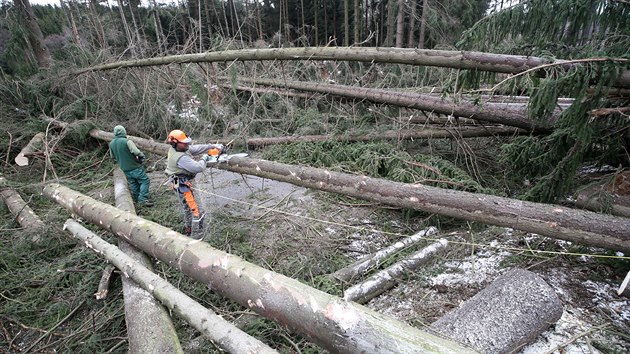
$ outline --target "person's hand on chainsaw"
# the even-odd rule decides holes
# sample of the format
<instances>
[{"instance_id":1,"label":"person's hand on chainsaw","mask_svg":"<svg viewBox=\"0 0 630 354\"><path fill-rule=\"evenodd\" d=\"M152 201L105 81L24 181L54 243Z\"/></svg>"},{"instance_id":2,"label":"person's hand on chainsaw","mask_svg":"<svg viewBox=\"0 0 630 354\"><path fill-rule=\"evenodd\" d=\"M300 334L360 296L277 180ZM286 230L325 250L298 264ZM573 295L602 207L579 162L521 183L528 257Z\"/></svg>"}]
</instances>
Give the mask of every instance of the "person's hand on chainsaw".
<instances>
[{"instance_id":1,"label":"person's hand on chainsaw","mask_svg":"<svg viewBox=\"0 0 630 354\"><path fill-rule=\"evenodd\" d=\"M214 147L220 150L220 154L225 152L226 147L222 144L214 144Z\"/></svg>"},{"instance_id":2,"label":"person's hand on chainsaw","mask_svg":"<svg viewBox=\"0 0 630 354\"><path fill-rule=\"evenodd\" d=\"M213 159L214 159L214 157L210 155L206 154L205 154L200 158L204 161L207 162Z\"/></svg>"}]
</instances>

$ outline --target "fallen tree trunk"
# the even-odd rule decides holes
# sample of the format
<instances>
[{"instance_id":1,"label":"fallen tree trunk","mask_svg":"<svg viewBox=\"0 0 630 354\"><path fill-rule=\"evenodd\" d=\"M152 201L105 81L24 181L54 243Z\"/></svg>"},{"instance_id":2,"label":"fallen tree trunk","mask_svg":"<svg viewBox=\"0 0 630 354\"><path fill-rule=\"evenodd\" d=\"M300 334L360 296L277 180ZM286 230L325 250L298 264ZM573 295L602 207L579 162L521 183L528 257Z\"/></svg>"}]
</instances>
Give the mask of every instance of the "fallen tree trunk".
<instances>
[{"instance_id":1,"label":"fallen tree trunk","mask_svg":"<svg viewBox=\"0 0 630 354\"><path fill-rule=\"evenodd\" d=\"M396 242L390 246L380 250L357 261L348 266L341 269L331 274L331 277L346 282L351 282L354 277L368 271L373 268L378 267L380 263L388 257L403 249L408 247L422 240L426 237L437 233L437 229L435 227L431 227Z\"/></svg>"},{"instance_id":2,"label":"fallen tree trunk","mask_svg":"<svg viewBox=\"0 0 630 354\"><path fill-rule=\"evenodd\" d=\"M108 230L142 250L180 270L185 274L205 284L211 289L262 315L296 331L312 341L335 353L358 353L362 352L401 353L470 353L469 349L361 306L312 288L298 281L247 262L236 256L213 248L205 242L194 240L160 225L105 204L60 185L53 183L45 185L43 193L80 217Z\"/></svg>"},{"instance_id":3,"label":"fallen tree trunk","mask_svg":"<svg viewBox=\"0 0 630 354\"><path fill-rule=\"evenodd\" d=\"M344 299L350 301L354 301L358 303L366 303L373 298L392 288L398 283L398 279L404 274L414 270L427 262L436 254L444 249L448 244L447 240L443 239L422 249L408 257L375 274L363 282L355 285L347 289L344 293Z\"/></svg>"},{"instance_id":4,"label":"fallen tree trunk","mask_svg":"<svg viewBox=\"0 0 630 354\"><path fill-rule=\"evenodd\" d=\"M11 189L7 187L7 181L4 177L0 177L0 196L13 216L18 223L18 224L32 233L31 241L35 243L40 243L42 240L39 232L43 229L45 225L41 220L15 190Z\"/></svg>"},{"instance_id":5,"label":"fallen tree trunk","mask_svg":"<svg viewBox=\"0 0 630 354\"><path fill-rule=\"evenodd\" d=\"M487 287L455 309L445 315L432 324L430 328L440 333L458 340L486 354L493 354L514 353L523 345L534 339L561 317L563 310L562 304L552 288L539 276L529 271L521 269L514 269L499 277Z\"/></svg>"},{"instance_id":6,"label":"fallen tree trunk","mask_svg":"<svg viewBox=\"0 0 630 354\"><path fill-rule=\"evenodd\" d=\"M630 252L630 220L628 219L555 205L531 202L483 194L444 189L416 184L407 184L381 179L335 172L317 168L297 166L244 157L233 157L227 163L217 164L212 167L243 174L247 174L276 180L310 188L352 196L357 198L456 218L512 228L587 245ZM164 155L170 147L166 144L160 144L136 137L128 137L144 149ZM90 135L107 140L113 139L113 134L93 130Z\"/></svg>"},{"instance_id":7,"label":"fallen tree trunk","mask_svg":"<svg viewBox=\"0 0 630 354\"><path fill-rule=\"evenodd\" d=\"M630 196L620 196L598 188L598 190L587 190L580 192L575 200L575 205L578 207L598 212L606 211L609 210L611 214L630 218Z\"/></svg>"},{"instance_id":8,"label":"fallen tree trunk","mask_svg":"<svg viewBox=\"0 0 630 354\"><path fill-rule=\"evenodd\" d=\"M167 56L163 57L124 61L93 66L75 71L76 75L88 72L133 67L142 67L172 64L207 62L249 61L272 60L330 60L337 61L342 60L375 63L387 63L443 67L515 74L544 65L554 64L566 70L578 65L583 65L587 59L577 62L562 60L550 60L545 58L526 56L498 54L468 51L455 51L401 48L337 47L303 47L295 48L250 49L208 52L193 54ZM630 87L630 71L622 71L615 82L618 87ZM616 60L607 58L590 60L611 62ZM620 61L627 62L626 58Z\"/></svg>"},{"instance_id":9,"label":"fallen tree trunk","mask_svg":"<svg viewBox=\"0 0 630 354\"><path fill-rule=\"evenodd\" d=\"M250 138L246 140L249 147L259 147L267 145L301 142L309 142L332 141L355 142L381 140L405 140L425 138L449 138L454 139L467 137L508 136L514 136L522 134L530 134L526 131L521 129L501 127L461 127L459 128L432 128L409 130L392 130L381 132L377 132L366 134L354 134L350 133L341 135L317 135L289 136L265 138Z\"/></svg>"},{"instance_id":10,"label":"fallen tree trunk","mask_svg":"<svg viewBox=\"0 0 630 354\"><path fill-rule=\"evenodd\" d=\"M28 156L38 150L44 143L45 133L41 132L32 137L27 145L23 147L19 154L15 158L15 163L19 166L28 166L29 162Z\"/></svg>"},{"instance_id":11,"label":"fallen tree trunk","mask_svg":"<svg viewBox=\"0 0 630 354\"><path fill-rule=\"evenodd\" d=\"M239 82L254 83L258 85L273 86L318 93L329 94L362 100L366 99L374 102L429 111L437 113L495 123L521 128L530 131L549 132L552 128L552 124L559 115L560 109L553 115L548 122L535 122L529 118L527 110L527 103L506 103L488 102L481 105L471 100L467 100L450 97L446 98L431 94L421 94L412 92L388 89L381 89L334 84L266 79L238 78Z\"/></svg>"},{"instance_id":12,"label":"fallen tree trunk","mask_svg":"<svg viewBox=\"0 0 630 354\"><path fill-rule=\"evenodd\" d=\"M161 301L171 310L184 319L203 334L212 340L220 347L230 353L278 353L262 342L250 336L200 304L163 279L132 257L123 252L113 245L108 243L72 219L68 219L64 225L64 229L70 231L74 237L83 242L86 246L111 262L127 276L141 287L142 291L147 293L151 300L155 300L153 296ZM173 353L171 345L161 346L160 342L164 343L164 339L154 338L160 341L137 353ZM157 317L151 318L151 322L158 322L164 318ZM145 323L154 328L158 323ZM161 333L154 334L147 332L146 334L155 337ZM147 299L135 298L141 302ZM183 352L180 347L178 352ZM166 320L170 323L170 319Z\"/></svg>"},{"instance_id":13,"label":"fallen tree trunk","mask_svg":"<svg viewBox=\"0 0 630 354\"><path fill-rule=\"evenodd\" d=\"M125 317L130 353L183 353L175 328L168 313L159 302L155 300L151 294L126 276L122 276ZM133 200L128 188L126 177L120 168L115 168L113 175L115 200L117 208L132 215L136 214ZM146 268L148 272L152 272L152 264L150 258L122 239L118 241L120 250L138 264Z\"/></svg>"}]
</instances>

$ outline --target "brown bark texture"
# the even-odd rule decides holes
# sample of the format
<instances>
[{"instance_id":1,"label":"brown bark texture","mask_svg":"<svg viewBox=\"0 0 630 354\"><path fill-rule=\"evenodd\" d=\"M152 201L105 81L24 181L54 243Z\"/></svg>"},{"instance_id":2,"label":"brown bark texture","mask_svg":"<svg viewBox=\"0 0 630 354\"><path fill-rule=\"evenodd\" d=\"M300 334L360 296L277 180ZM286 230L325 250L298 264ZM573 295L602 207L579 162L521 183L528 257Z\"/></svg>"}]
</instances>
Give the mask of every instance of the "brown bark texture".
<instances>
[{"instance_id":1,"label":"brown bark texture","mask_svg":"<svg viewBox=\"0 0 630 354\"><path fill-rule=\"evenodd\" d=\"M301 334L306 338L332 352L343 353L377 352L382 353L471 353L469 349L453 342L426 332L362 306L312 288L298 281L242 260L241 258L219 250L200 240L194 240L160 225L114 207L100 202L58 184L53 183L45 185L43 193L73 213L115 234L128 242L206 285L219 294L230 298L240 304Z\"/></svg>"},{"instance_id":2,"label":"brown bark texture","mask_svg":"<svg viewBox=\"0 0 630 354\"><path fill-rule=\"evenodd\" d=\"M366 303L373 298L394 287L402 276L407 273L415 270L432 259L432 257L445 249L448 244L447 240L442 239L414 253L408 257L400 261L373 275L364 281L349 288L344 291L344 299L361 303Z\"/></svg>"},{"instance_id":3,"label":"brown bark texture","mask_svg":"<svg viewBox=\"0 0 630 354\"><path fill-rule=\"evenodd\" d=\"M381 63L387 63L443 67L515 74L547 64L554 63L567 70L574 66L584 65L581 63L574 63L564 60L553 60L536 57L487 53L481 52L379 47L375 48L361 47L302 47L298 48L280 48L233 50L169 56L124 61L93 66L74 71L78 74L94 71L109 70L120 68L203 62L255 61L266 60L339 60ZM616 80L617 86L626 88L630 87L630 71L623 71Z\"/></svg>"},{"instance_id":4,"label":"brown bark texture","mask_svg":"<svg viewBox=\"0 0 630 354\"><path fill-rule=\"evenodd\" d=\"M45 133L41 132L33 136L29 142L22 149L19 154L15 157L14 162L19 166L27 166L29 163L28 155L36 151L42 147L45 137Z\"/></svg>"},{"instance_id":5,"label":"brown bark texture","mask_svg":"<svg viewBox=\"0 0 630 354\"><path fill-rule=\"evenodd\" d=\"M478 193L451 190L417 184L408 184L363 176L359 176L315 168L291 165L244 157L233 157L227 163L217 164L215 168L272 179L310 188L352 196L361 199L472 221L494 225L503 226L587 245L606 248L626 252L630 251L630 219L587 211L573 209L557 205L530 202ZM166 154L169 146L144 139L127 136L140 147L159 154ZM113 139L113 134L92 130L91 136L107 140Z\"/></svg>"},{"instance_id":6,"label":"brown bark texture","mask_svg":"<svg viewBox=\"0 0 630 354\"><path fill-rule=\"evenodd\" d=\"M342 268L331 274L331 277L346 282L352 282L353 278L361 275L372 269L377 267L390 256L410 246L423 240L427 237L437 233L437 229L434 227L430 227L430 228L423 230L401 240L397 241L393 244L374 253L362 258L346 267Z\"/></svg>"},{"instance_id":7,"label":"brown bark texture","mask_svg":"<svg viewBox=\"0 0 630 354\"><path fill-rule=\"evenodd\" d=\"M129 346L129 353L183 353L175 328L167 311L152 295L127 276L122 276L125 311L125 317ZM132 197L129 191L126 178L123 172L117 166L113 174L115 200L117 209L136 215ZM151 272L152 264L148 256L120 238L119 243L120 251Z\"/></svg>"},{"instance_id":8,"label":"brown bark texture","mask_svg":"<svg viewBox=\"0 0 630 354\"><path fill-rule=\"evenodd\" d=\"M0 177L0 196L19 225L33 233L31 240L36 243L41 242L41 237L38 232L44 228L45 224L41 220L22 198L17 191L7 187L8 183L4 177Z\"/></svg>"},{"instance_id":9,"label":"brown bark texture","mask_svg":"<svg viewBox=\"0 0 630 354\"><path fill-rule=\"evenodd\" d=\"M153 295L170 309L184 319L203 334L216 343L220 347L230 353L278 353L265 344L240 330L194 300L113 245L108 243L72 219L68 219L63 227L72 233L74 237L83 242L86 246L111 262L133 281L144 289L154 301ZM163 351L157 351L160 345L156 343L138 353L173 353L172 349L164 346ZM157 317L153 321L159 321L163 318ZM158 341L164 343L164 339ZM179 352L183 352L180 347Z\"/></svg>"},{"instance_id":10,"label":"brown bark texture","mask_svg":"<svg viewBox=\"0 0 630 354\"><path fill-rule=\"evenodd\" d=\"M551 286L535 273L522 269L513 269L498 278L484 289L458 307L445 315L432 324L430 328L442 334L456 339L486 354L495 354L514 353L522 346L537 338L540 334L561 317L563 310L562 303Z\"/></svg>"}]
</instances>

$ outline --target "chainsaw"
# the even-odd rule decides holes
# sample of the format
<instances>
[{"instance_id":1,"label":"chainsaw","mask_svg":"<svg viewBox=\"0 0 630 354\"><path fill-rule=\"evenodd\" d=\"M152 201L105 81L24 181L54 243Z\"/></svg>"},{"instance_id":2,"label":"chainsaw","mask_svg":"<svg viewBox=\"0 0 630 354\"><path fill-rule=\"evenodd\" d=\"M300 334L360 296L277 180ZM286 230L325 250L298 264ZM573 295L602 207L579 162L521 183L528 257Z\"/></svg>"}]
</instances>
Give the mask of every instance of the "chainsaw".
<instances>
[{"instance_id":1,"label":"chainsaw","mask_svg":"<svg viewBox=\"0 0 630 354\"><path fill-rule=\"evenodd\" d=\"M242 153L228 154L229 149L230 150L229 146L230 142L222 150L217 148L213 148L209 149L207 153L210 157L207 161L207 165L215 164L217 163L226 162L234 157L247 157L249 153Z\"/></svg>"}]
</instances>

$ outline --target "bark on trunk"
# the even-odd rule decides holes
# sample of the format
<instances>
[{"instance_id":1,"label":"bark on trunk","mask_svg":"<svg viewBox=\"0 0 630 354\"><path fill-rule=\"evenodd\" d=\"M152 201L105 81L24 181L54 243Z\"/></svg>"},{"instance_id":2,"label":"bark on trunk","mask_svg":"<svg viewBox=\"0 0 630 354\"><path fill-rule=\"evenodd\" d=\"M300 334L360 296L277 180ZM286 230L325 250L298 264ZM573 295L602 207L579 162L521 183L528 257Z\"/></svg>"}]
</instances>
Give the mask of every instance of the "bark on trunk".
<instances>
[{"instance_id":1,"label":"bark on trunk","mask_svg":"<svg viewBox=\"0 0 630 354\"><path fill-rule=\"evenodd\" d=\"M301 142L336 141L353 142L383 140L405 140L425 138L440 138L455 139L467 137L475 137L494 136L501 135L514 136L522 134L529 134L524 130L515 128L495 127L461 127L459 128L427 128L420 130L394 130L364 134L358 134L350 133L343 135L317 135L289 136L265 138L251 138L247 139L247 143L248 147L259 147L268 145Z\"/></svg>"},{"instance_id":2,"label":"bark on trunk","mask_svg":"<svg viewBox=\"0 0 630 354\"><path fill-rule=\"evenodd\" d=\"M24 201L16 191L7 187L8 183L4 177L0 177L0 196L19 225L26 229L33 234L31 237L31 241L35 243L40 243L42 240L39 232L43 229L45 225L38 216Z\"/></svg>"},{"instance_id":3,"label":"bark on trunk","mask_svg":"<svg viewBox=\"0 0 630 354\"><path fill-rule=\"evenodd\" d=\"M579 193L575 201L575 206L582 208L598 212L609 210L611 214L630 218L630 196L617 195L602 189L600 185L593 189L587 189Z\"/></svg>"},{"instance_id":4,"label":"bark on trunk","mask_svg":"<svg viewBox=\"0 0 630 354\"><path fill-rule=\"evenodd\" d=\"M203 334L213 341L220 347L230 353L278 353L265 344L243 332L208 309L204 307L137 261L114 246L108 243L72 219L68 219L63 227L72 233L74 237L83 242L86 246L111 262L124 273L124 278L128 277L143 288L153 302L157 298L172 311L184 319ZM155 348L146 348L139 353L171 353L169 347L163 348L163 351L158 351L159 345L154 343ZM153 319L154 323L160 321L160 317ZM179 352L183 352L180 347Z\"/></svg>"},{"instance_id":5,"label":"bark on trunk","mask_svg":"<svg viewBox=\"0 0 630 354\"><path fill-rule=\"evenodd\" d=\"M30 163L27 155L32 153L38 150L43 144L45 136L45 133L41 132L35 135L29 142L20 152L15 158L15 163L19 166L26 166Z\"/></svg>"},{"instance_id":6,"label":"bark on trunk","mask_svg":"<svg viewBox=\"0 0 630 354\"><path fill-rule=\"evenodd\" d=\"M125 317L130 353L183 353L175 328L167 311L153 298L149 292L142 288L134 281L124 276L122 280L125 309ZM126 177L120 168L115 168L113 178L116 207L130 215L136 215L133 200L128 188ZM152 264L148 256L125 241L121 239L118 244L121 251L138 264L146 268L148 272L152 272Z\"/></svg>"},{"instance_id":7,"label":"bark on trunk","mask_svg":"<svg viewBox=\"0 0 630 354\"><path fill-rule=\"evenodd\" d=\"M468 51L454 51L402 48L334 47L305 47L301 48L281 48L233 50L169 56L116 62L89 67L78 70L75 74L100 70L109 70L130 67L152 66L179 63L245 61L274 60L339 60L417 65L455 68L515 74L546 64L554 63L567 71L574 66L580 66L584 63L574 63L564 60L552 60L544 58ZM626 88L630 87L630 70L621 73L617 79L615 85Z\"/></svg>"},{"instance_id":8,"label":"bark on trunk","mask_svg":"<svg viewBox=\"0 0 630 354\"><path fill-rule=\"evenodd\" d=\"M108 264L103 271L98 287L97 291L94 295L97 300L101 300L107 298L109 287L111 276L115 268L114 266Z\"/></svg>"},{"instance_id":9,"label":"bark on trunk","mask_svg":"<svg viewBox=\"0 0 630 354\"><path fill-rule=\"evenodd\" d=\"M303 167L244 157L233 157L225 164L218 164L213 167L238 173L254 175L315 189L337 193L404 208L408 208L466 220L507 227L583 244L626 252L630 251L630 219L563 207L558 205L530 202L478 193L450 190L416 184L407 184L363 176L358 176L309 167ZM169 145L129 136L139 147L160 154L167 154ZM114 134L93 130L90 136L110 141Z\"/></svg>"},{"instance_id":10,"label":"bark on trunk","mask_svg":"<svg viewBox=\"0 0 630 354\"><path fill-rule=\"evenodd\" d=\"M448 242L443 239L424 248L405 259L375 274L363 282L349 288L344 293L344 299L350 301L354 301L358 303L366 303L373 298L394 287L398 282L401 276L418 268L430 260L435 255L446 248Z\"/></svg>"},{"instance_id":11,"label":"bark on trunk","mask_svg":"<svg viewBox=\"0 0 630 354\"><path fill-rule=\"evenodd\" d=\"M529 118L527 110L527 103L509 103L487 102L480 106L474 101L462 100L455 97L445 98L430 94L421 94L412 92L387 89L378 89L335 84L289 81L280 81L269 79L257 79L239 78L239 81L259 85L280 87L318 93L329 94L362 100L366 99L373 102L430 111L434 113L446 114L451 116L469 118L531 130L535 130L543 132L550 131L553 122L561 111L561 107L557 109L548 122L534 122Z\"/></svg>"},{"instance_id":12,"label":"bark on trunk","mask_svg":"<svg viewBox=\"0 0 630 354\"><path fill-rule=\"evenodd\" d=\"M353 278L366 272L380 265L381 261L405 248L406 248L422 240L427 236L433 235L437 232L437 228L431 227L399 241L398 241L390 246L378 251L359 260L331 274L331 277L346 282L352 282Z\"/></svg>"},{"instance_id":13,"label":"bark on trunk","mask_svg":"<svg viewBox=\"0 0 630 354\"><path fill-rule=\"evenodd\" d=\"M514 269L498 278L483 290L465 302L458 308L448 313L430 326L433 330L456 339L481 351L488 354L512 353L522 346L535 338L561 317L563 311L562 304L553 290L544 280L534 273L520 269Z\"/></svg>"},{"instance_id":14,"label":"bark on trunk","mask_svg":"<svg viewBox=\"0 0 630 354\"><path fill-rule=\"evenodd\" d=\"M386 353L402 352L415 353L470 353L469 349L358 305L309 287L298 281L247 262L236 256L213 248L205 242L194 240L160 225L98 201L55 183L45 186L43 193L77 215L112 232L142 250L180 270L185 274L205 284L214 291L229 298L267 318L274 320L300 333L312 341L333 352L340 353L377 352Z\"/></svg>"},{"instance_id":15,"label":"bark on trunk","mask_svg":"<svg viewBox=\"0 0 630 354\"><path fill-rule=\"evenodd\" d=\"M48 50L44 44L44 38L32 8L28 0L15 0L14 3L21 14L24 21L26 32L27 30L27 38L33 51L38 67L43 68L48 68L50 65L51 58Z\"/></svg>"}]
</instances>

